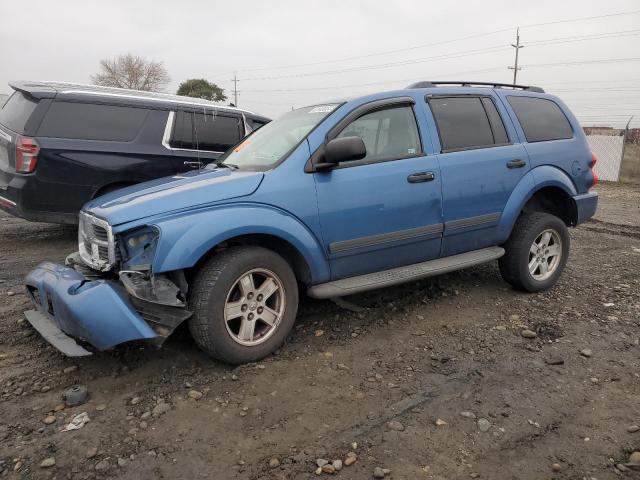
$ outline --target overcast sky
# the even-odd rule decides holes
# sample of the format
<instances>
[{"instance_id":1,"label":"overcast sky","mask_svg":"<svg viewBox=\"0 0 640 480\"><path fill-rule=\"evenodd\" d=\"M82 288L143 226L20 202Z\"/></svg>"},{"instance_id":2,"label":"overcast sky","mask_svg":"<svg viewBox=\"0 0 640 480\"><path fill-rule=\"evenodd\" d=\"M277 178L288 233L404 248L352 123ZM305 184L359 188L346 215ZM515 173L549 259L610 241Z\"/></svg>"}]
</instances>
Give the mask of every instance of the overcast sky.
<instances>
[{"instance_id":1,"label":"overcast sky","mask_svg":"<svg viewBox=\"0 0 640 480\"><path fill-rule=\"evenodd\" d=\"M635 115L634 127L640 125L640 0L508 0L431 2L411 0L377 2L364 0L192 1L153 1L31 0L25 8L0 0L11 13L0 26L1 61L0 66L0 92L10 93L9 79L50 80L89 83L100 59L130 53L163 62L172 80L166 91L174 93L182 79L204 77L222 86L231 100L234 70L240 80L238 106L275 117L292 108L331 99L403 87L418 79L441 79L512 82L512 71L506 67L513 64L516 27L521 26L520 70L517 83L538 85L563 97L585 125L600 124L619 126ZM564 21L587 17L601 17L569 22ZM633 11L637 13L611 16L618 13Z\"/></svg>"}]
</instances>

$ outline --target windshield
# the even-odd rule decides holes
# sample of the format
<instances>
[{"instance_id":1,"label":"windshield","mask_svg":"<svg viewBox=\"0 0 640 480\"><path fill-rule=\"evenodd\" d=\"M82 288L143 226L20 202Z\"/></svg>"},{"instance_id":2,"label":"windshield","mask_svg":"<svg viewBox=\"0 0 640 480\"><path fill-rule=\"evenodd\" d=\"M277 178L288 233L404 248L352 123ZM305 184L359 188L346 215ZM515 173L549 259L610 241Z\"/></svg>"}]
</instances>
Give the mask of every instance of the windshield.
<instances>
[{"instance_id":1,"label":"windshield","mask_svg":"<svg viewBox=\"0 0 640 480\"><path fill-rule=\"evenodd\" d=\"M333 111L339 105L335 104L327 104L301 108L287 113L278 119L266 124L219 158L217 163L224 163L231 166L246 169L266 170L271 168L281 160L306 137L309 132Z\"/></svg>"}]
</instances>

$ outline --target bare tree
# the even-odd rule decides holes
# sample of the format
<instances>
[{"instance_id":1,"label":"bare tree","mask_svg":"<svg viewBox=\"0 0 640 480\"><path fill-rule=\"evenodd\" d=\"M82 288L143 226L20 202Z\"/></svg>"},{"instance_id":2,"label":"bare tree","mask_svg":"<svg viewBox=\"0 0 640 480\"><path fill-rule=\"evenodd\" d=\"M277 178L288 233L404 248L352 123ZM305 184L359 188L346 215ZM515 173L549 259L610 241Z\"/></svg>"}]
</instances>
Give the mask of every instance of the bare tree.
<instances>
[{"instance_id":1,"label":"bare tree","mask_svg":"<svg viewBox=\"0 0 640 480\"><path fill-rule=\"evenodd\" d=\"M90 78L95 85L150 91L160 91L170 80L168 73L161 62L149 61L139 56L135 56L131 54L126 54L113 59L104 59L100 61L100 65L101 71Z\"/></svg>"}]
</instances>

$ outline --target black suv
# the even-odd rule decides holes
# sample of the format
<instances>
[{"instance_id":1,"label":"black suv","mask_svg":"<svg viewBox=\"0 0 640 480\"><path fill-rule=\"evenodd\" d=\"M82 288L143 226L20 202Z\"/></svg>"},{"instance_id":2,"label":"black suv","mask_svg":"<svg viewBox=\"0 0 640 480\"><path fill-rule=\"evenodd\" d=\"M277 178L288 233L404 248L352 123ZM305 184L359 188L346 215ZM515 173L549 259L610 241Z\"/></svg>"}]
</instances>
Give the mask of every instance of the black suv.
<instances>
[{"instance_id":1,"label":"black suv","mask_svg":"<svg viewBox=\"0 0 640 480\"><path fill-rule=\"evenodd\" d=\"M77 223L79 210L88 200L122 187L199 168L216 159L250 132L269 122L268 118L243 110L200 99L140 91L52 82L10 82L14 92L0 110L0 208L12 214L29 220L57 223Z\"/></svg>"}]
</instances>

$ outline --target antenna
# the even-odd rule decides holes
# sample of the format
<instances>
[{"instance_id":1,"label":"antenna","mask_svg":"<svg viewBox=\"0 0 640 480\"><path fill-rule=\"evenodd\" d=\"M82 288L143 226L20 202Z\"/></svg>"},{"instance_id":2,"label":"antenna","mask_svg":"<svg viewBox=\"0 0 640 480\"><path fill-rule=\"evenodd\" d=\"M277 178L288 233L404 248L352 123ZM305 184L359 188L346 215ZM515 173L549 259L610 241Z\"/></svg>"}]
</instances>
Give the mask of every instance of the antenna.
<instances>
[{"instance_id":1,"label":"antenna","mask_svg":"<svg viewBox=\"0 0 640 480\"><path fill-rule=\"evenodd\" d=\"M519 27L517 27L516 38L516 43L510 45L515 48L515 61L513 67L506 67L509 69L514 71L513 78L513 84L515 85L517 82L517 72L522 69L518 65L519 49L524 48L524 46L520 44Z\"/></svg>"}]
</instances>

